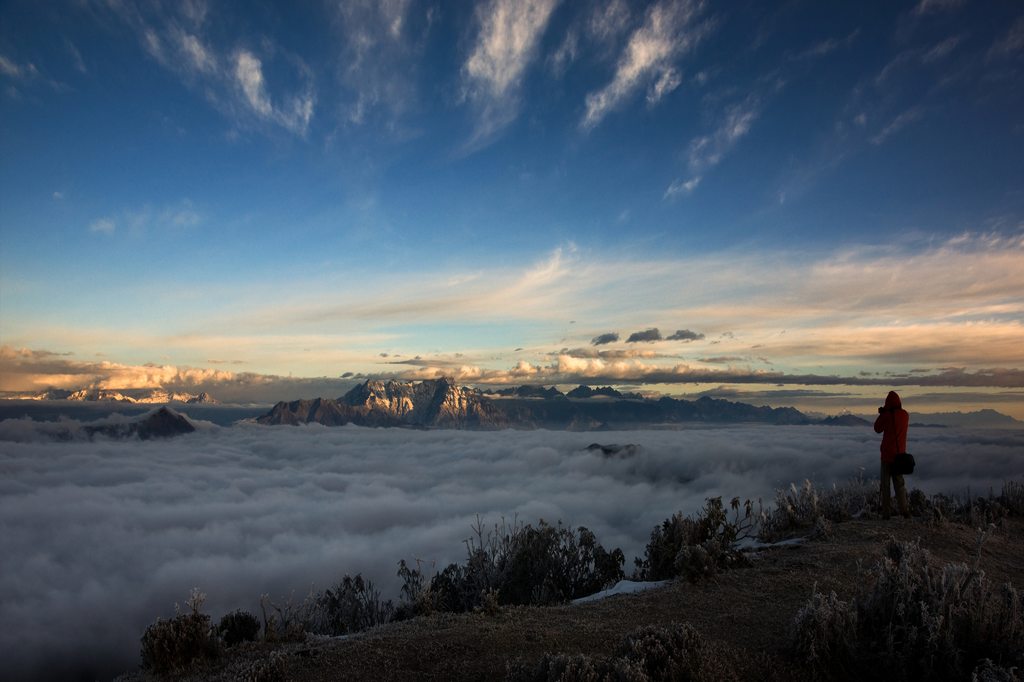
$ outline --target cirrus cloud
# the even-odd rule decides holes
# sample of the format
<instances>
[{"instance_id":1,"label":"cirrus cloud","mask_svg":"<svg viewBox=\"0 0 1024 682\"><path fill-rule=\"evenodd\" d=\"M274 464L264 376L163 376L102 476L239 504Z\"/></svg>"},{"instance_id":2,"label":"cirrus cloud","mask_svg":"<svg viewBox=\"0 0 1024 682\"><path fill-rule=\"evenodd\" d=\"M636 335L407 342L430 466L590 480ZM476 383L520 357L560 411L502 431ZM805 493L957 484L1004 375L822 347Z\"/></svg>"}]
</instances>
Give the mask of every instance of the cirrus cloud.
<instances>
[{"instance_id":1,"label":"cirrus cloud","mask_svg":"<svg viewBox=\"0 0 1024 682\"><path fill-rule=\"evenodd\" d=\"M653 105L681 84L681 76L673 64L676 58L693 48L708 29L708 24L693 24L703 8L703 3L686 0L667 0L653 5L648 9L643 24L632 33L620 57L612 80L602 88L586 95L586 110L579 126L584 130L592 130L611 112L643 86L648 83L647 105Z\"/></svg>"}]
</instances>

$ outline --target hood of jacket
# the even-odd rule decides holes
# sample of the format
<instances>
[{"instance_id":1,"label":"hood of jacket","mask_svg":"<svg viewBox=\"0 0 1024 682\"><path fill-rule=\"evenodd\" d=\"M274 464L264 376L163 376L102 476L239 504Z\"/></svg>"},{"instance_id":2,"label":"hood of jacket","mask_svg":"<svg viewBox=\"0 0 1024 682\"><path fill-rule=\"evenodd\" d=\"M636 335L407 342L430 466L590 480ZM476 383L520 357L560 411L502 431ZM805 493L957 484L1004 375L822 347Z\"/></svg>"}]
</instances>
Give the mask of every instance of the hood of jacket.
<instances>
[{"instance_id":1,"label":"hood of jacket","mask_svg":"<svg viewBox=\"0 0 1024 682\"><path fill-rule=\"evenodd\" d=\"M886 409L902 409L901 400L898 394L894 391L890 391L886 397L884 405Z\"/></svg>"}]
</instances>

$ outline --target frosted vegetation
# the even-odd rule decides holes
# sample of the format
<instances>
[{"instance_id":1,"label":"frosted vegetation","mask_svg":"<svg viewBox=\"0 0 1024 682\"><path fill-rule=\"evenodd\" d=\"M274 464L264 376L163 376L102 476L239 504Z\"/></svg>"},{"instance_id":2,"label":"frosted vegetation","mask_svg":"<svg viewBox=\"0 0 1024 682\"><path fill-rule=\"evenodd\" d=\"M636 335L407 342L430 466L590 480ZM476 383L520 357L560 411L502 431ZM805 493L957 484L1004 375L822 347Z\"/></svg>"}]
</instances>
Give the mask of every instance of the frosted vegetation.
<instances>
[{"instance_id":1,"label":"frosted vegetation","mask_svg":"<svg viewBox=\"0 0 1024 682\"><path fill-rule=\"evenodd\" d=\"M61 443L32 435L31 424L0 422L4 475L0 480L0 572L4 594L3 615L21 626L0 632L0 655L15 673L46 670L54 662L112 672L132 668L139 660L139 637L158 615L172 618L171 606L198 585L208 596L203 608L216 626L221 616L241 609L258 619L261 637L273 618L276 637L289 637L291 622L328 632L351 631L388 618L384 604L390 600L393 618L437 608L484 609L511 599L543 604L570 599L634 574L650 579L676 568L682 546L688 548L677 575L697 577L743 561L727 545L747 533L775 540L792 533L828 533L828 526L856 513L855 499L870 497L877 458L877 436L866 429L835 427L742 427L601 433L602 443L635 444L624 457L587 449L595 433L430 431L323 428L208 427L170 441L112 441ZM920 469L912 482L926 494L948 491L983 498L1019 469L1024 433L918 429L912 438ZM510 550L491 551L495 523L498 538L515 537L514 547L552 547L579 557L577 572L500 592ZM710 498L721 498L720 511L735 522L736 532L700 522ZM308 596L325 596L317 608L345 616L300 615ZM930 513L950 515L959 503L932 500ZM473 565L467 540L492 557ZM820 492L858 480L835 498ZM653 552L646 552L655 526L662 536ZM788 504L775 507L776 490L787 490ZM807 478L814 488L788 487ZM398 561L404 559L408 575L398 575ZM471 530L480 516L482 536ZM344 604L367 604L363 612ZM105 613L100 624L89 614Z\"/></svg>"},{"instance_id":2,"label":"frosted vegetation","mask_svg":"<svg viewBox=\"0 0 1024 682\"><path fill-rule=\"evenodd\" d=\"M851 603L817 591L793 619L791 648L799 674L822 678L855 676L873 662L884 664L896 679L962 679L974 672L1002 678L1024 662L1024 615L1020 594L1012 584L994 587L977 565L951 564L937 569L921 545L890 540L869 576L871 584ZM300 603L275 604L265 595L261 602L263 642L302 641L309 635L349 635L394 621L443 612L477 611L492 614L509 605L547 605L564 603L615 585L623 578L621 550L606 551L589 530L502 522L487 530L478 521L466 546L465 559L429 576L399 560L398 576L404 581L398 605L384 599L370 581L347 575L334 587L308 596ZM678 512L654 528L632 577L699 580L734 567L749 565L749 555L738 546L744 537L802 533L824 540L833 525L857 517L877 517L880 511L860 480L819 492L809 482L782 492L768 512L751 501L708 499L703 509L688 517ZM644 627L630 635L610 658L547 655L535 667L515 663L508 672L511 680L623 680L729 679L737 677L727 661L714 653L696 630L686 624L667 627ZM201 610L202 596L194 589L187 612L153 623L143 635L142 666L156 673L180 673L220 655L230 647L261 636L260 617L240 611L227 614L216 628ZM979 498L915 495L915 513L934 523L964 523L980 526L977 558L986 535L1007 517L1024 515L1024 483L1010 481L996 494ZM266 679L275 679L281 672L271 668Z\"/></svg>"}]
</instances>

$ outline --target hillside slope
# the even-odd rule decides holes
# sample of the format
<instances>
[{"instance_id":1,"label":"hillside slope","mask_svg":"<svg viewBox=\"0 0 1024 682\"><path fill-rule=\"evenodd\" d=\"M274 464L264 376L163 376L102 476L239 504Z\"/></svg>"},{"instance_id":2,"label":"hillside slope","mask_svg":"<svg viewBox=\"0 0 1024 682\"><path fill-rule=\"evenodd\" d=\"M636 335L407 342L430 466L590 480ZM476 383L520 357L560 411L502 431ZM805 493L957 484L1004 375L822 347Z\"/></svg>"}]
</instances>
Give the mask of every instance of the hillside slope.
<instances>
[{"instance_id":1,"label":"hillside slope","mask_svg":"<svg viewBox=\"0 0 1024 682\"><path fill-rule=\"evenodd\" d=\"M625 636L640 626L689 622L706 638L717 654L732 662L743 679L789 679L787 644L793 617L808 600L815 585L820 592L834 591L845 601L865 587L865 571L879 560L886 539L920 540L937 566L949 562L972 563L977 545L978 530L954 523L936 524L916 519L853 521L836 525L831 539L771 549L760 554L751 567L733 570L695 584L680 582L638 594L618 596L586 604L551 607L504 607L494 614L441 614L392 624L345 639L311 638L302 643L281 645L251 644L239 648L227 659L190 679L197 680L235 679L240 672L272 656L282 660L286 680L504 680L508 664L518 659L531 664L550 652L605 657ZM1009 581L1019 588L1024 582L1024 518L1009 518L984 541L978 565L995 585ZM147 676L136 674L124 679L145 680Z\"/></svg>"}]
</instances>

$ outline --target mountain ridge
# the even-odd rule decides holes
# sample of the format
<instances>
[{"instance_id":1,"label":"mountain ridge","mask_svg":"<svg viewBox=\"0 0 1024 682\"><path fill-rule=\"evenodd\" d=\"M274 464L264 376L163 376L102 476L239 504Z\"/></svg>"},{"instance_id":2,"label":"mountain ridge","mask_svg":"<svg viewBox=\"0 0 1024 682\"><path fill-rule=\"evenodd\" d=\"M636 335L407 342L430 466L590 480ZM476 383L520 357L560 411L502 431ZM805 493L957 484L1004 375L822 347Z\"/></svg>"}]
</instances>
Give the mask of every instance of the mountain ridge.
<instances>
[{"instance_id":1,"label":"mountain ridge","mask_svg":"<svg viewBox=\"0 0 1024 682\"><path fill-rule=\"evenodd\" d=\"M109 389L93 387L72 390L51 388L36 394L22 397L22 399L42 401L63 400L79 402L118 402L134 404L165 404L170 403L219 405L217 400L206 391L194 393L172 391L164 388L144 389Z\"/></svg>"},{"instance_id":2,"label":"mountain ridge","mask_svg":"<svg viewBox=\"0 0 1024 682\"><path fill-rule=\"evenodd\" d=\"M765 423L785 425L820 423L794 408L757 406L704 396L695 401L664 397L656 399L643 398L635 394L623 394L606 387L595 390L582 386L570 392L582 397L570 398L556 389L526 386L489 394L457 384L450 377L414 382L368 380L337 399L321 398L277 402L268 413L257 418L258 423L269 425L312 423L335 426L351 423L362 426L440 428L490 430L504 428L545 428L571 430L595 430L690 423Z\"/></svg>"}]
</instances>

